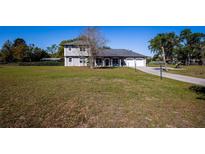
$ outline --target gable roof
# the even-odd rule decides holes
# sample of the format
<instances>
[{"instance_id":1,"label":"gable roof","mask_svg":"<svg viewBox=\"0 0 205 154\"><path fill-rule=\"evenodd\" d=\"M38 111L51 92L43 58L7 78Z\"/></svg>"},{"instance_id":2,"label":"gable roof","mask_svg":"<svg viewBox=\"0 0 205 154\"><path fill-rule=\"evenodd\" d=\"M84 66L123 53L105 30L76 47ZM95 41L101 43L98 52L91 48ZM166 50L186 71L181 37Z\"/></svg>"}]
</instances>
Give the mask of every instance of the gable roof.
<instances>
[{"instance_id":1,"label":"gable roof","mask_svg":"<svg viewBox=\"0 0 205 154\"><path fill-rule=\"evenodd\" d=\"M144 58L147 57L143 55L132 51L131 50L121 49L101 49L97 54L97 56L102 57L133 57L140 58Z\"/></svg>"},{"instance_id":2,"label":"gable roof","mask_svg":"<svg viewBox=\"0 0 205 154\"><path fill-rule=\"evenodd\" d=\"M64 43L64 45L72 45L81 46L90 45L88 43L82 40L75 40L77 41L73 41L68 43Z\"/></svg>"},{"instance_id":3,"label":"gable roof","mask_svg":"<svg viewBox=\"0 0 205 154\"><path fill-rule=\"evenodd\" d=\"M140 58L144 58L147 57L143 55L132 51L133 50L121 49L101 49L97 54L97 56L102 57L131 57L129 58L133 57ZM66 43L64 43L64 47L66 45L83 46L88 46L90 45L86 42L82 40L77 40L72 42Z\"/></svg>"}]
</instances>

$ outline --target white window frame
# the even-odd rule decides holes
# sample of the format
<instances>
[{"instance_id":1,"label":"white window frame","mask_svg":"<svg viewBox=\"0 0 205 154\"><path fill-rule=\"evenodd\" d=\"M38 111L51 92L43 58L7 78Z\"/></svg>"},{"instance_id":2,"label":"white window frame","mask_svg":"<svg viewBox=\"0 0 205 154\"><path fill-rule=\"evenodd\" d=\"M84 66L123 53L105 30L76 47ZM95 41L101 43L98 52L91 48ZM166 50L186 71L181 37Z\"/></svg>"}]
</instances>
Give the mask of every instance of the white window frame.
<instances>
[{"instance_id":1,"label":"white window frame","mask_svg":"<svg viewBox=\"0 0 205 154\"><path fill-rule=\"evenodd\" d=\"M84 65L85 61L85 58L80 58L80 63L82 64L83 63Z\"/></svg>"},{"instance_id":2,"label":"white window frame","mask_svg":"<svg viewBox=\"0 0 205 154\"><path fill-rule=\"evenodd\" d=\"M85 47L80 47L80 51L86 51Z\"/></svg>"}]
</instances>

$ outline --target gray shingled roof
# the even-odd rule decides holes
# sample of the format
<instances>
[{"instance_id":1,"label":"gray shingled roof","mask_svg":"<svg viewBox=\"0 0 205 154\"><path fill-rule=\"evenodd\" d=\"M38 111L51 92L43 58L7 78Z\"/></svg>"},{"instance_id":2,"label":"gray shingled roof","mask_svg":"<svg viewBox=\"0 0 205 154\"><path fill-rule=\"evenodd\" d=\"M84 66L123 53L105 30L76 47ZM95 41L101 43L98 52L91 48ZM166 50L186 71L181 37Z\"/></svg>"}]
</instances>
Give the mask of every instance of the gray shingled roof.
<instances>
[{"instance_id":1,"label":"gray shingled roof","mask_svg":"<svg viewBox=\"0 0 205 154\"><path fill-rule=\"evenodd\" d=\"M131 57L144 58L147 57L143 55L132 51L131 50L121 49L102 49L98 52L97 56L108 57ZM63 44L66 45L75 45L79 46L81 45L85 46L83 45L87 45L89 44L84 41L80 40L77 40L72 42Z\"/></svg>"},{"instance_id":2,"label":"gray shingled roof","mask_svg":"<svg viewBox=\"0 0 205 154\"><path fill-rule=\"evenodd\" d=\"M84 45L88 45L88 43L86 43L86 42L81 40L77 40L77 41L70 42L68 43L64 43L64 45L75 45L79 46Z\"/></svg>"},{"instance_id":3,"label":"gray shingled roof","mask_svg":"<svg viewBox=\"0 0 205 154\"><path fill-rule=\"evenodd\" d=\"M144 58L147 57L143 55L132 51L131 50L121 49L104 49L100 50L97 54L97 56L104 57L135 57L140 58Z\"/></svg>"}]
</instances>

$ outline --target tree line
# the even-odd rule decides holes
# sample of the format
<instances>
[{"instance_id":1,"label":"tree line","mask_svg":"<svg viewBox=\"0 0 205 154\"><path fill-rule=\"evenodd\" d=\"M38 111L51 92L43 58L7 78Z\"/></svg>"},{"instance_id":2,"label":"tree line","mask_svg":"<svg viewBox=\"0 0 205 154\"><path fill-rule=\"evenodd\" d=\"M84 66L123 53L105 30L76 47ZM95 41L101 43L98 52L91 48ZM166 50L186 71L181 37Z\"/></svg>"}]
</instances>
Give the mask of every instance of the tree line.
<instances>
[{"instance_id":1,"label":"tree line","mask_svg":"<svg viewBox=\"0 0 205 154\"><path fill-rule=\"evenodd\" d=\"M98 28L94 27L88 27L77 37L73 39L64 40L59 43L59 45L54 44L44 49L38 47L33 44L28 45L24 39L22 38L18 38L13 41L8 40L5 42L0 50L0 62L10 63L15 62L32 62L39 61L43 58L63 58L64 56L64 44L80 40L86 42L88 46L89 46L91 50L89 50L89 64L92 69L94 66L94 62L96 58L97 51L101 48L111 48L107 46L106 45L106 40L103 36Z\"/></svg>"},{"instance_id":2,"label":"tree line","mask_svg":"<svg viewBox=\"0 0 205 154\"><path fill-rule=\"evenodd\" d=\"M63 41L58 45L54 44L50 46L45 49L43 49L34 45L35 44L29 44L29 46L23 38L18 38L13 41L8 40L4 42L4 43L1 49L0 50L0 61L3 62L7 63L18 62L32 62L39 61L43 58L62 58L63 56Z\"/></svg>"},{"instance_id":3,"label":"tree line","mask_svg":"<svg viewBox=\"0 0 205 154\"><path fill-rule=\"evenodd\" d=\"M161 33L159 34L149 41L149 49L154 53L153 60L163 60L166 68L166 63L180 63L185 65L196 64L205 65L205 33L195 33L188 29L183 29L178 36L175 32L165 33ZM87 28L83 33L83 34L78 37L74 39L60 41L59 45L54 44L44 49L38 47L33 44L27 45L26 41L22 38L18 38L13 41L8 40L5 42L0 50L0 61L7 62L7 63L12 62L26 62L39 61L43 58L55 57L56 58L63 58L64 54L64 47L63 47L65 43L73 42L73 41L81 39L87 42L92 49L90 54L92 58L90 61L94 61L97 52L99 48L102 48L105 44L105 40L102 36L100 32L97 28Z\"/></svg>"},{"instance_id":4,"label":"tree line","mask_svg":"<svg viewBox=\"0 0 205 154\"><path fill-rule=\"evenodd\" d=\"M155 60L163 60L166 67L166 63L181 63L185 65L196 64L201 64L199 65L205 64L205 34L203 33L195 33L193 32L189 29L185 29L181 31L179 35L175 34L174 32L166 33L161 33L159 34L149 41L149 48L154 55L153 58Z\"/></svg>"}]
</instances>

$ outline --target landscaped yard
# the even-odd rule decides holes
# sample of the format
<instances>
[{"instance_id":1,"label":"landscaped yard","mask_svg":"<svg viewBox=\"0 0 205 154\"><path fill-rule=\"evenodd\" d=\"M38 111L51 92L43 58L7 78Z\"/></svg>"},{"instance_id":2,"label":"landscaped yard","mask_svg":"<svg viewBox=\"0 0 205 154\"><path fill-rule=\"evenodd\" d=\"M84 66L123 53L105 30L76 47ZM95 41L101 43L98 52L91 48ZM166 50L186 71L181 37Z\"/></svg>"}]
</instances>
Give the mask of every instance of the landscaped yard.
<instances>
[{"instance_id":1,"label":"landscaped yard","mask_svg":"<svg viewBox=\"0 0 205 154\"><path fill-rule=\"evenodd\" d=\"M148 63L147 66L150 67L160 67L160 64L150 63ZM167 64L167 68L168 67L174 68L176 66L173 64Z\"/></svg>"},{"instance_id":2,"label":"landscaped yard","mask_svg":"<svg viewBox=\"0 0 205 154\"><path fill-rule=\"evenodd\" d=\"M190 65L188 66L180 65L181 69L173 70L169 69L168 73L171 73L185 75L195 77L201 78L205 78L205 66L203 65L204 66L198 65ZM160 65L159 64L155 64L151 63L147 65L150 67L160 67ZM176 69L175 66L176 65L171 64L167 64L167 68L168 67L175 69Z\"/></svg>"},{"instance_id":3,"label":"landscaped yard","mask_svg":"<svg viewBox=\"0 0 205 154\"><path fill-rule=\"evenodd\" d=\"M139 71L136 72L132 69L124 68L102 69L97 69L91 70L87 68L71 68L60 66L2 66L0 68L0 127L205 127L205 88L181 82L168 79L160 80L159 77L143 73Z\"/></svg>"},{"instance_id":4,"label":"landscaped yard","mask_svg":"<svg viewBox=\"0 0 205 154\"><path fill-rule=\"evenodd\" d=\"M205 78L205 66L200 66L194 65L196 66L182 66L182 70L169 70L170 73L180 74L190 76L201 78Z\"/></svg>"}]
</instances>

